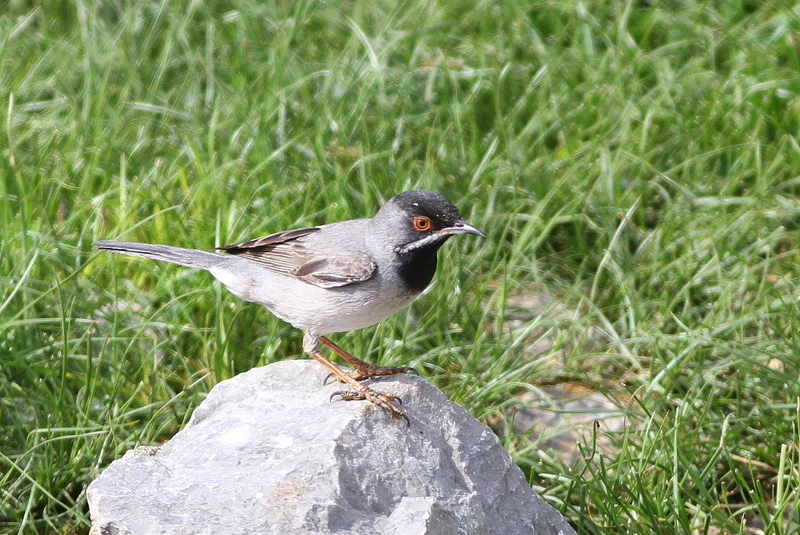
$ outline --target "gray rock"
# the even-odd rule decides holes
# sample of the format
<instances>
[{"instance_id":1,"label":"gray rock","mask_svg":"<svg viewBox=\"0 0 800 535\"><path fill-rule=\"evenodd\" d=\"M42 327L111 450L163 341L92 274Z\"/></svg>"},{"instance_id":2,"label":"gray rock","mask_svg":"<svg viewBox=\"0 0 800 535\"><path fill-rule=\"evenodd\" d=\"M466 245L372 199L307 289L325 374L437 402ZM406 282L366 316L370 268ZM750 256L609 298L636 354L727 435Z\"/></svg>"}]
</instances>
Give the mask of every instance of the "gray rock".
<instances>
[{"instance_id":1,"label":"gray rock","mask_svg":"<svg viewBox=\"0 0 800 535\"><path fill-rule=\"evenodd\" d=\"M252 370L218 384L194 413L189 423L164 446L137 448L111 464L87 489L94 533L103 534L368 534L425 535L476 534L575 534L564 518L533 491L492 432L421 377L405 376L371 380L371 385L400 396L411 425L364 401L330 401L331 394L343 388L334 381L325 386L327 371L313 360L280 362Z\"/></svg>"}]
</instances>

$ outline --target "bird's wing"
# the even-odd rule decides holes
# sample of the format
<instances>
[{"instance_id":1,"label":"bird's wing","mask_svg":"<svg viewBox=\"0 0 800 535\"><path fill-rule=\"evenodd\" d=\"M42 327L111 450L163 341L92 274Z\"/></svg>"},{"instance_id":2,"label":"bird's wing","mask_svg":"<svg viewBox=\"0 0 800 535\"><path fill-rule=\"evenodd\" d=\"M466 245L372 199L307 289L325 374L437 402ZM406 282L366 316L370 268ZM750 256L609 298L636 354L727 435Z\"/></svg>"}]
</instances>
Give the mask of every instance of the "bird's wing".
<instances>
[{"instance_id":1,"label":"bird's wing","mask_svg":"<svg viewBox=\"0 0 800 535\"><path fill-rule=\"evenodd\" d=\"M377 267L373 260L365 253L353 250L332 247L322 251L317 247L307 247L304 238L321 230L319 226L277 233L238 244L225 246L218 248L229 253L259 264L273 271L284 274L323 288L332 288L366 280L373 276Z\"/></svg>"}]
</instances>

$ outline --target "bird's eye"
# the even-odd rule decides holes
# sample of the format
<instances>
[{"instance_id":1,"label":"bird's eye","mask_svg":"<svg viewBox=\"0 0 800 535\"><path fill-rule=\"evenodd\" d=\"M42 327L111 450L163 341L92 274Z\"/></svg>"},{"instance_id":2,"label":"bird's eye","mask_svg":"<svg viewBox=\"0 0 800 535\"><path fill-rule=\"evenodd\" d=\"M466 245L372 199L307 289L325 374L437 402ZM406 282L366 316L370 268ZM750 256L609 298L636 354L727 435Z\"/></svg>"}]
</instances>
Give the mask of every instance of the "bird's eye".
<instances>
[{"instance_id":1,"label":"bird's eye","mask_svg":"<svg viewBox=\"0 0 800 535\"><path fill-rule=\"evenodd\" d=\"M423 216L414 217L413 222L414 227L419 231L423 231L423 232L431 230L433 225L431 220L427 217Z\"/></svg>"}]
</instances>

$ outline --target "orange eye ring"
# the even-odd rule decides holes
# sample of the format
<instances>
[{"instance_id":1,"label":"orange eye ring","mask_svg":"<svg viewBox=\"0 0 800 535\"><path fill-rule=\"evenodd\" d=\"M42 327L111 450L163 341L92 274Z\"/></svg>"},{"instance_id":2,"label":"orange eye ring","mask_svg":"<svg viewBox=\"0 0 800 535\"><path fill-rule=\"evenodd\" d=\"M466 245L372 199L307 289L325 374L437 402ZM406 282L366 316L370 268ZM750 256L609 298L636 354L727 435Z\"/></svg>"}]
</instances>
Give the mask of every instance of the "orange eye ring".
<instances>
[{"instance_id":1,"label":"orange eye ring","mask_svg":"<svg viewBox=\"0 0 800 535\"><path fill-rule=\"evenodd\" d=\"M413 224L415 229L419 231L425 232L431 230L433 226L431 219L427 217L423 216L416 216L413 220Z\"/></svg>"}]
</instances>

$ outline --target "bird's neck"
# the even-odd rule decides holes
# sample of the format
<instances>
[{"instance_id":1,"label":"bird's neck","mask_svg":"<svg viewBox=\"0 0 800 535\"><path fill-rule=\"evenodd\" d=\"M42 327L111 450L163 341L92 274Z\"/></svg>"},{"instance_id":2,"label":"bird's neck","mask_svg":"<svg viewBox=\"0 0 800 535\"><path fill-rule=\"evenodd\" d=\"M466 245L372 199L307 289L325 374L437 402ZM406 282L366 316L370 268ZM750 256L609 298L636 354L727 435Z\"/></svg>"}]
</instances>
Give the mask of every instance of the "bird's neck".
<instances>
[{"instance_id":1,"label":"bird's neck","mask_svg":"<svg viewBox=\"0 0 800 535\"><path fill-rule=\"evenodd\" d=\"M437 265L437 252L442 243L440 242L400 255L400 266L398 269L398 273L401 279L409 290L416 292L422 292L430 283L435 273Z\"/></svg>"}]
</instances>

